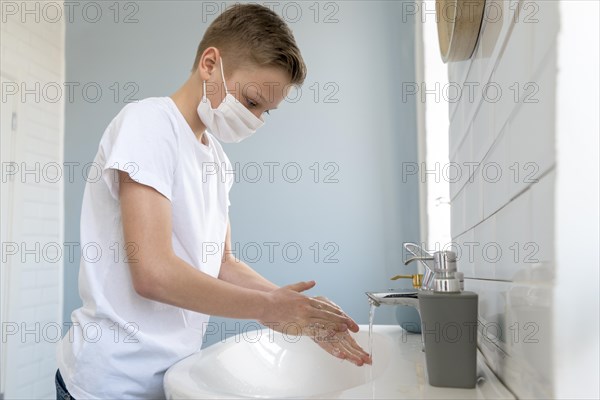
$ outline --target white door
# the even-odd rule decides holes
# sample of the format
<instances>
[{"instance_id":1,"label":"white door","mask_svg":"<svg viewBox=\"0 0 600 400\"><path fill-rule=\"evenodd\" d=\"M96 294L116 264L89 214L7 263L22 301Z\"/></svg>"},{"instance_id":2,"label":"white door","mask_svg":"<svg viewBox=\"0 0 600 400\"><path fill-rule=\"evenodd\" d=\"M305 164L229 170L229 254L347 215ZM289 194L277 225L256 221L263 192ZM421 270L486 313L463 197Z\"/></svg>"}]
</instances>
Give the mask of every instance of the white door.
<instances>
[{"instance_id":1,"label":"white door","mask_svg":"<svg viewBox=\"0 0 600 400\"><path fill-rule=\"evenodd\" d=\"M1 173L0 180L0 206L1 210L0 217L0 241L2 245L2 255L0 275L0 319L2 323L2 340L0 340L0 394L5 394L7 367L7 347L4 340L6 332L9 328L7 324L10 320L8 307L9 303L11 272L11 258L6 256L7 247L13 242L13 219L14 181L15 177L8 173L15 159L14 155L16 142L15 138L17 126L17 102L13 96L4 96L4 90L6 82L15 82L2 75L0 77L3 96L0 117L0 134L1 138L0 149L1 153L0 158Z\"/></svg>"}]
</instances>

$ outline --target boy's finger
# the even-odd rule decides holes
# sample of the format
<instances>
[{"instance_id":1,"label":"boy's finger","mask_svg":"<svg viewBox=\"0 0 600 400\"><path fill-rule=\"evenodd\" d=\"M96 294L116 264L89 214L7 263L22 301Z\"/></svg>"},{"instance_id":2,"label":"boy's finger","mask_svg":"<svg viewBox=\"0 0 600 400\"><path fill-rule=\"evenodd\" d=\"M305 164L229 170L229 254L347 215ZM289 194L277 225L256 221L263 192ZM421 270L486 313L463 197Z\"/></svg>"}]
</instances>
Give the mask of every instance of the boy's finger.
<instances>
[{"instance_id":1,"label":"boy's finger","mask_svg":"<svg viewBox=\"0 0 600 400\"><path fill-rule=\"evenodd\" d=\"M337 347L344 356L344 358L350 361L358 366L362 366L365 361L358 352L354 349L346 342L343 340L334 347Z\"/></svg>"},{"instance_id":2,"label":"boy's finger","mask_svg":"<svg viewBox=\"0 0 600 400\"><path fill-rule=\"evenodd\" d=\"M326 310L344 317L348 319L347 324L349 329L353 332L358 332L359 328L358 324L341 309L338 305L334 303L330 300L322 296L317 296L312 298L314 301L313 307Z\"/></svg>"},{"instance_id":3,"label":"boy's finger","mask_svg":"<svg viewBox=\"0 0 600 400\"><path fill-rule=\"evenodd\" d=\"M331 323L340 324L344 324L347 329L353 329L356 324L352 319L347 316L343 315L339 315L329 311L320 309L314 309L313 318L321 320L320 322L325 322L326 325ZM343 330L345 333L346 329Z\"/></svg>"},{"instance_id":4,"label":"boy's finger","mask_svg":"<svg viewBox=\"0 0 600 400\"><path fill-rule=\"evenodd\" d=\"M322 301L316 298L312 298L312 304L314 308L325 310L344 317L349 318L342 310L333 306L329 303L324 301Z\"/></svg>"},{"instance_id":5,"label":"boy's finger","mask_svg":"<svg viewBox=\"0 0 600 400\"><path fill-rule=\"evenodd\" d=\"M366 363L371 364L371 357L356 341L350 334L345 334L343 337L345 342L354 349L354 350L358 352L360 356Z\"/></svg>"},{"instance_id":6,"label":"boy's finger","mask_svg":"<svg viewBox=\"0 0 600 400\"><path fill-rule=\"evenodd\" d=\"M348 317L350 320L349 326L348 324L350 330L355 333L359 331L359 327L357 323L352 319L349 317Z\"/></svg>"},{"instance_id":7,"label":"boy's finger","mask_svg":"<svg viewBox=\"0 0 600 400\"><path fill-rule=\"evenodd\" d=\"M318 330L327 331L342 332L346 332L348 329L347 321L344 319L337 319L333 320L332 318L324 317L326 318L321 318L314 316L311 320L309 326L311 326Z\"/></svg>"},{"instance_id":8,"label":"boy's finger","mask_svg":"<svg viewBox=\"0 0 600 400\"><path fill-rule=\"evenodd\" d=\"M316 285L316 281L309 281L305 282L299 282L286 286L285 287L285 288L298 292L302 292L310 289Z\"/></svg>"}]
</instances>

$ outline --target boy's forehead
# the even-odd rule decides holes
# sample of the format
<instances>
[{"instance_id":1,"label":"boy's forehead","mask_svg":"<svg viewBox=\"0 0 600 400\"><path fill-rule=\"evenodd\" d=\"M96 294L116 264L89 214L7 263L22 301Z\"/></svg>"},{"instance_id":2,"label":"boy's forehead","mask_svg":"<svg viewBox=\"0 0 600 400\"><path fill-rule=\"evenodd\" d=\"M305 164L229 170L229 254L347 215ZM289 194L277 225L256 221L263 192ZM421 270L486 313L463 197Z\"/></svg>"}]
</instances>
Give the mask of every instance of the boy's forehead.
<instances>
[{"instance_id":1,"label":"boy's forehead","mask_svg":"<svg viewBox=\"0 0 600 400\"><path fill-rule=\"evenodd\" d=\"M259 85L274 86L280 86L282 90L284 86L290 86L290 80L288 74L283 69L272 67L257 67L255 68L240 68L234 73L233 78L240 83L254 83Z\"/></svg>"},{"instance_id":2,"label":"boy's forehead","mask_svg":"<svg viewBox=\"0 0 600 400\"><path fill-rule=\"evenodd\" d=\"M284 70L272 67L259 67L251 69L245 68L240 68L234 72L232 79L244 89L250 92L261 92L268 101L273 95L275 99L285 97L288 93L292 85L288 75ZM266 96L267 92L270 95Z\"/></svg>"}]
</instances>

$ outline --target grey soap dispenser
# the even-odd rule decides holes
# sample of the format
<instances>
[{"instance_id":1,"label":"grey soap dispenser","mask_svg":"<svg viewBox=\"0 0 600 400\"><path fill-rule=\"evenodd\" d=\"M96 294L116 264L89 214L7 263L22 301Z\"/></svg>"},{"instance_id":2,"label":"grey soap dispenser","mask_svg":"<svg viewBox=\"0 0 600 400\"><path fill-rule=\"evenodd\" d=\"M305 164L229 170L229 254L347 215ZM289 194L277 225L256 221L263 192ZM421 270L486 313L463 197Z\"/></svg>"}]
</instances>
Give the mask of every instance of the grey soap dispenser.
<instances>
[{"instance_id":1,"label":"grey soap dispenser","mask_svg":"<svg viewBox=\"0 0 600 400\"><path fill-rule=\"evenodd\" d=\"M478 295L473 292L463 291L456 270L456 253L449 251L437 251L429 259L434 261L434 274L433 290L425 290L419 291L418 295L421 318L421 327L424 344L428 377L430 385L439 387L474 388L476 383L477 327L478 305Z\"/></svg>"}]
</instances>

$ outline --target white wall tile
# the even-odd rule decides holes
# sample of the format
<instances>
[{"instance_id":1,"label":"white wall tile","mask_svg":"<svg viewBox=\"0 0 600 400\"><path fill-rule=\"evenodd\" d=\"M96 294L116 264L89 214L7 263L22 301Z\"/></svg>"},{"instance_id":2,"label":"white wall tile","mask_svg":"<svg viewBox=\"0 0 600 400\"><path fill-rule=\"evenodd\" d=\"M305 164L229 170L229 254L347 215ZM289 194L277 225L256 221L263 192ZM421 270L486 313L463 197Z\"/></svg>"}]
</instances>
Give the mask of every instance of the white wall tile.
<instances>
[{"instance_id":1,"label":"white wall tile","mask_svg":"<svg viewBox=\"0 0 600 400\"><path fill-rule=\"evenodd\" d=\"M532 63L533 29L532 24L516 22L511 18L512 30L492 76L492 83L501 90L501 95L496 103L495 131L500 131L512 112L518 105L518 100L515 100L515 94L518 88L522 90L523 86L530 80L532 71ZM490 97L495 97L490 93ZM518 64L518 68L514 67Z\"/></svg>"},{"instance_id":2,"label":"white wall tile","mask_svg":"<svg viewBox=\"0 0 600 400\"><path fill-rule=\"evenodd\" d=\"M482 221L483 217L482 183L482 179L480 174L474 173L465 186L465 214L464 221L466 229L470 229Z\"/></svg>"},{"instance_id":3,"label":"white wall tile","mask_svg":"<svg viewBox=\"0 0 600 400\"><path fill-rule=\"evenodd\" d=\"M493 145L477 172L482 178L483 206L483 212L484 218L487 218L506 204L509 199L509 193L508 156L509 152L507 135L504 131ZM510 129L507 125L506 130Z\"/></svg>"},{"instance_id":4,"label":"white wall tile","mask_svg":"<svg viewBox=\"0 0 600 400\"><path fill-rule=\"evenodd\" d=\"M538 261L547 265L552 265L555 260L554 216L555 202L555 172L551 171L549 174L541 178L539 182L531 187L532 205L531 213L532 225L532 241L534 246L529 254L533 259ZM551 279L552 275L546 278Z\"/></svg>"},{"instance_id":5,"label":"white wall tile","mask_svg":"<svg viewBox=\"0 0 600 400\"><path fill-rule=\"evenodd\" d=\"M531 195L529 189L509 203L496 214L496 240L502 251L500 258L497 263L496 273L495 277L498 279L511 281L524 270L532 266L527 254L529 249L529 245L532 241L531 226Z\"/></svg>"},{"instance_id":6,"label":"white wall tile","mask_svg":"<svg viewBox=\"0 0 600 400\"><path fill-rule=\"evenodd\" d=\"M530 5L525 5L522 15L522 21L532 24L533 36L533 48L532 57L534 70L543 63L544 56L551 48L555 48L557 37L560 28L559 1L538 1Z\"/></svg>"},{"instance_id":7,"label":"white wall tile","mask_svg":"<svg viewBox=\"0 0 600 400\"><path fill-rule=\"evenodd\" d=\"M461 189L464 187L464 183L467 178L463 176L463 168L459 165L454 162L448 164L448 176L450 176L449 183L449 189L450 199L453 200Z\"/></svg>"},{"instance_id":8,"label":"white wall tile","mask_svg":"<svg viewBox=\"0 0 600 400\"><path fill-rule=\"evenodd\" d=\"M552 321L552 289L550 285L523 285L513 284L507 296L507 307L505 320L506 328L504 347L510 356L503 370L503 376L513 391L519 393L520 398L553 398L552 381L553 361L552 352L548 351L552 341L551 325Z\"/></svg>"},{"instance_id":9,"label":"white wall tile","mask_svg":"<svg viewBox=\"0 0 600 400\"><path fill-rule=\"evenodd\" d=\"M550 331L552 295L549 285L522 285L509 282L465 279L465 290L478 292L479 302L479 345L488 363L500 378L519 398L552 398L551 371L552 366L551 354L547 350L551 338Z\"/></svg>"},{"instance_id":10,"label":"white wall tile","mask_svg":"<svg viewBox=\"0 0 600 400\"><path fill-rule=\"evenodd\" d=\"M458 249L457 251L457 269L462 272L466 278L471 278L475 276L474 259L473 253L474 231L472 228L453 240L455 241Z\"/></svg>"},{"instance_id":11,"label":"white wall tile","mask_svg":"<svg viewBox=\"0 0 600 400\"><path fill-rule=\"evenodd\" d=\"M496 60L491 58L496 47L503 44L503 38L500 36L504 22L506 17L504 11L502 1L498 0L486 0L486 13L484 16L484 21L481 34L479 40L480 57L487 62L482 69L482 73L485 73L491 67L492 67ZM482 76L482 82L486 82L489 77L485 76Z\"/></svg>"},{"instance_id":12,"label":"white wall tile","mask_svg":"<svg viewBox=\"0 0 600 400\"><path fill-rule=\"evenodd\" d=\"M19 275L20 283L20 287L23 288L32 288L36 286L36 276L37 274L35 270L23 270Z\"/></svg>"},{"instance_id":13,"label":"white wall tile","mask_svg":"<svg viewBox=\"0 0 600 400\"><path fill-rule=\"evenodd\" d=\"M463 112L458 112L451 115L450 119L449 138L449 154L451 158L457 153L458 149L464 138L464 134L466 130L465 122L463 118Z\"/></svg>"},{"instance_id":14,"label":"white wall tile","mask_svg":"<svg viewBox=\"0 0 600 400\"><path fill-rule=\"evenodd\" d=\"M503 92L497 100L492 97L493 91L474 104L463 103L451 108L455 113L450 129L451 146L450 162L476 161L481 163L473 176L476 181L451 183L453 240L464 250L466 241L477 243L471 260L463 253L457 264L465 274L466 289L479 292L480 322L501 328L502 336L494 342L480 340L480 346L492 368L518 397L552 397L549 322L551 318L551 283L554 276L554 170L555 165L554 134L556 63L557 2L488 0L486 7L501 8L502 12L497 21L485 20L473 60L448 67L457 82L465 75L468 81L478 80L482 88L487 82ZM524 328L529 323L537 324L539 343L524 343L524 335L534 331L531 324Z\"/></svg>"},{"instance_id":15,"label":"white wall tile","mask_svg":"<svg viewBox=\"0 0 600 400\"><path fill-rule=\"evenodd\" d=\"M10 322L14 322L18 324L22 322L29 324L36 322L36 306L27 307L29 306L23 306L13 314L13 317Z\"/></svg>"},{"instance_id":16,"label":"white wall tile","mask_svg":"<svg viewBox=\"0 0 600 400\"><path fill-rule=\"evenodd\" d=\"M454 198L458 192L463 189L465 185L474 171L474 168L469 168L469 164L473 162L472 147L472 128L470 125L463 136L462 141L456 150L455 154L451 156L452 164L449 164L447 173L450 183L450 199Z\"/></svg>"},{"instance_id":17,"label":"white wall tile","mask_svg":"<svg viewBox=\"0 0 600 400\"><path fill-rule=\"evenodd\" d=\"M488 338L497 345L503 347L499 341L503 340L505 323L504 318L507 305L507 294L512 284L505 282L492 282L480 279L465 279L465 290L470 291L475 291L478 295L478 309L479 319L483 326L479 328L484 328L483 332L479 331L484 335L478 339Z\"/></svg>"},{"instance_id":18,"label":"white wall tile","mask_svg":"<svg viewBox=\"0 0 600 400\"><path fill-rule=\"evenodd\" d=\"M479 106L478 110L473 120L472 131L472 153L474 162L480 162L485 158L491 147L495 136L493 132L494 126L494 122L493 105L487 101L482 101Z\"/></svg>"},{"instance_id":19,"label":"white wall tile","mask_svg":"<svg viewBox=\"0 0 600 400\"><path fill-rule=\"evenodd\" d=\"M488 60L482 59L482 45L481 40L478 40L475 48L473 53L471 57L471 65L468 73L466 78L466 82L480 86L483 80L482 76L484 71L484 68ZM478 102L478 97L473 97L473 103Z\"/></svg>"},{"instance_id":20,"label":"white wall tile","mask_svg":"<svg viewBox=\"0 0 600 400\"><path fill-rule=\"evenodd\" d=\"M18 180L13 191L18 208L13 211L14 226L12 240L36 251L37 255L28 255L23 263L20 254L14 257L10 265L10 284L16 295L10 298L7 318L20 326L40 332L35 323L62 323L62 263L45 263L38 252L48 240L62 244L62 183L49 183L41 176L28 178L27 184ZM64 20L56 23L35 22L30 15L28 23L21 23L20 15L10 16L0 25L1 37L2 74L19 85L25 83L29 89L52 82L62 85L64 81ZM20 95L15 97L18 122L16 136L16 162L26 161L29 168L36 163L62 162L63 98L56 102L46 102L40 94L38 102L33 95L27 95L24 101ZM18 334L5 344L8 364L16 367L1 371L5 378L5 398L53 398L53 374L56 367L55 344L29 333L23 338ZM61 2L56 2L57 7L61 7ZM37 252L35 243L40 243ZM31 2L28 7L37 6ZM18 3L22 8L26 3Z\"/></svg>"},{"instance_id":21,"label":"white wall tile","mask_svg":"<svg viewBox=\"0 0 600 400\"><path fill-rule=\"evenodd\" d=\"M451 233L452 237L456 237L463 233L465 230L464 218L465 214L465 202L464 191L460 191L456 196L451 202Z\"/></svg>"},{"instance_id":22,"label":"white wall tile","mask_svg":"<svg viewBox=\"0 0 600 400\"><path fill-rule=\"evenodd\" d=\"M447 67L448 75L448 82L451 84L458 84L457 79L457 68L455 63L448 63L448 69ZM457 105L458 105L457 102L449 102L449 118L451 122L454 119Z\"/></svg>"},{"instance_id":23,"label":"white wall tile","mask_svg":"<svg viewBox=\"0 0 600 400\"><path fill-rule=\"evenodd\" d=\"M496 236L496 216L494 215L483 221L474 228L472 251L471 257L473 257L474 269L474 277L480 279L495 279L495 275L497 267L498 256Z\"/></svg>"},{"instance_id":24,"label":"white wall tile","mask_svg":"<svg viewBox=\"0 0 600 400\"><path fill-rule=\"evenodd\" d=\"M469 69L471 64L471 59L468 60L452 62L448 63L448 68L449 82L453 84L457 84L462 87L466 79L467 75ZM454 118L456 113L460 111L460 105L464 97L464 95L459 102L450 102L449 107L449 116L451 120Z\"/></svg>"},{"instance_id":25,"label":"white wall tile","mask_svg":"<svg viewBox=\"0 0 600 400\"><path fill-rule=\"evenodd\" d=\"M552 116L556 115L556 108L555 104L556 94L555 90L556 68L555 59L551 57L542 70L538 77L527 82L527 89L521 93L525 98L521 100L518 108L510 123L509 138L510 155L509 164L511 168L510 193L511 197L515 195L536 181L544 173L555 165L555 122Z\"/></svg>"}]
</instances>

